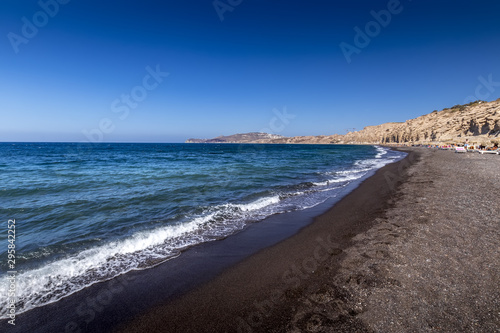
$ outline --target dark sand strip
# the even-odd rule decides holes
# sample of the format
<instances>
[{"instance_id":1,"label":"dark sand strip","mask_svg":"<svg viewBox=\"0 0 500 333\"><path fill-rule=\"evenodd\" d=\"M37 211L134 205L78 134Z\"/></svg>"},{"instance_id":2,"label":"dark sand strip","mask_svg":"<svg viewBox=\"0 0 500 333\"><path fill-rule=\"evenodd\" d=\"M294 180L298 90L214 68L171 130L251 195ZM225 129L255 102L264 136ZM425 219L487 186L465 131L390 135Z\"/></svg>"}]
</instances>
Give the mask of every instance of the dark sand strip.
<instances>
[{"instance_id":1,"label":"dark sand strip","mask_svg":"<svg viewBox=\"0 0 500 333\"><path fill-rule=\"evenodd\" d=\"M350 332L368 330L363 322L357 318L356 313L350 311L348 304L350 297L341 287L331 287L332 279L338 272L345 257L344 251L353 245L353 237L369 230L392 204L397 188L406 178L406 167L418 158L418 152L412 151L408 157L402 161L384 167L339 202L331 209L295 235L269 248L265 249L234 266L202 286L178 299L157 307L121 326L117 331L126 332L280 332L292 329L303 331L317 319L304 317L297 320L296 315L305 304L308 313L315 312L314 308L304 297L319 295L316 302L328 304L332 309L331 319L323 323L318 318L320 324ZM331 296L325 298L317 293L320 291Z\"/></svg>"},{"instance_id":2,"label":"dark sand strip","mask_svg":"<svg viewBox=\"0 0 500 333\"><path fill-rule=\"evenodd\" d=\"M424 148L422 161L408 169L409 179L399 188L395 203L369 232L354 237L355 245L348 250L339 272L330 285L341 286L351 297L349 307L363 323L376 332L500 332L500 155L481 155L476 153L456 154L450 151L428 150ZM302 304L295 315L295 320L311 313L311 307L306 299L302 297ZM325 327L326 321L321 320L317 327Z\"/></svg>"},{"instance_id":3,"label":"dark sand strip","mask_svg":"<svg viewBox=\"0 0 500 333\"><path fill-rule=\"evenodd\" d=\"M155 308L123 325L121 332L500 332L500 159L497 155L487 156L422 149L411 149L409 158L397 164L386 166L310 225L294 236L245 260L196 290L173 302Z\"/></svg>"},{"instance_id":4,"label":"dark sand strip","mask_svg":"<svg viewBox=\"0 0 500 333\"><path fill-rule=\"evenodd\" d=\"M219 241L204 243L189 249L177 258L163 263L153 268L142 271L133 271L113 279L93 285L51 304L17 315L15 328L0 320L0 328L7 327L11 333L26 332L109 332L134 318L138 318L152 309L156 309L205 284L230 268L263 249L268 248L294 235L306 226L312 223L314 218L325 212L343 196L356 188L359 182L354 182L323 204L307 210L273 215L259 223L251 224L241 232ZM266 273L260 276L261 265L252 274L256 277L253 292L259 293L261 287L271 292L274 287L271 283L281 287L280 279L273 281L273 276ZM319 247L317 252L305 255L316 255L322 262L329 256L326 250L335 255L341 252L339 244L330 245L332 238L324 237L313 246ZM241 288L242 294L234 293L234 301L237 306L241 300L245 299L251 304L253 295L245 291L246 285L231 284L234 289ZM293 285L310 276L299 272L289 272L285 278L288 285ZM206 315L210 317L214 314L211 303L208 309L200 308L194 311L206 311ZM160 331L177 331L177 328L165 328L161 326ZM220 289L216 297L222 297L227 293ZM278 265L274 272L283 274ZM305 265L315 265L315 262L306 262ZM302 250L308 250L307 244L303 245ZM149 327L143 327L139 330L148 331ZM273 266L273 260L271 256L269 266ZM220 303L226 303L226 299L220 299ZM272 272L269 267L261 269ZM286 258L288 264L293 262ZM221 314L225 311L222 307Z\"/></svg>"},{"instance_id":5,"label":"dark sand strip","mask_svg":"<svg viewBox=\"0 0 500 333\"><path fill-rule=\"evenodd\" d=\"M496 155L465 154L423 149L412 149L406 160L384 167L308 226L310 214L282 214L223 241L204 244L186 252L183 256L146 271L130 273L116 279L97 284L63 300L18 316L16 327L7 327L10 332L213 332L500 332L500 157ZM284 240L273 246L281 223L298 232L294 236L278 235Z\"/></svg>"}]
</instances>

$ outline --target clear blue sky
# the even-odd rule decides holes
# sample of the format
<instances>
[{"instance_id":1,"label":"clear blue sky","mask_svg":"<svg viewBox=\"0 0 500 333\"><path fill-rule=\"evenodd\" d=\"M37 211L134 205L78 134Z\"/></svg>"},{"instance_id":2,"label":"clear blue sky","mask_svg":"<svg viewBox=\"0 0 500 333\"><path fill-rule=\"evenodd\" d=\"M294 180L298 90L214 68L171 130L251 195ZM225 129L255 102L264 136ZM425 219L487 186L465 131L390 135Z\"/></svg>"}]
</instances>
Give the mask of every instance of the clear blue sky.
<instances>
[{"instance_id":1,"label":"clear blue sky","mask_svg":"<svg viewBox=\"0 0 500 333\"><path fill-rule=\"evenodd\" d=\"M466 101L471 96L493 101L500 96L500 1L436 1L418 0L364 1L305 0L301 1L243 0L219 0L215 9L213 0L139 1L47 0L3 0L0 5L0 141L77 141L179 142L191 137L204 138L272 128L275 133L288 136L342 133L349 129L393 121L402 121ZM284 123L276 118L276 110L282 112L286 106L286 113L295 115ZM365 34L368 26L369 42L357 36L356 26ZM382 24L376 22L372 12L390 14L390 18L381 14ZM348 62L340 45L348 45L350 51ZM155 80L148 72L160 71Z\"/></svg>"}]
</instances>

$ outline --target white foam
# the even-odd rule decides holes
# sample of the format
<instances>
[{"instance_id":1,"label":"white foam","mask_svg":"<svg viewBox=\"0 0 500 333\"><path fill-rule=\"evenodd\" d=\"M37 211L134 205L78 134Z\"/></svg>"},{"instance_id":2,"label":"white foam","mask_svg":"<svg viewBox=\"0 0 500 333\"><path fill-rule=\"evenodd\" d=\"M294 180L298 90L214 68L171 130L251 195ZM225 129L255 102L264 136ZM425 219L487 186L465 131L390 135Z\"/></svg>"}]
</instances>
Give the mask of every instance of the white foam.
<instances>
[{"instance_id":1,"label":"white foam","mask_svg":"<svg viewBox=\"0 0 500 333\"><path fill-rule=\"evenodd\" d=\"M350 175L357 174L364 171L365 170L357 169L353 169L349 170L344 170L335 172L335 174L344 175Z\"/></svg>"},{"instance_id":2,"label":"white foam","mask_svg":"<svg viewBox=\"0 0 500 333\"><path fill-rule=\"evenodd\" d=\"M149 231L139 232L127 239L108 243L101 246L85 250L75 255L46 264L39 268L26 271L17 275L17 298L25 304L17 309L17 313L21 313L48 301L39 302L41 296L52 302L77 291L100 280L113 277L140 267L145 259L167 257L174 254L178 249L190 244L190 242L176 241L168 243L169 240L175 240L184 235L193 233L214 217L215 213L204 216L198 217L188 222L171 225ZM6 318L6 299L1 299L0 304L0 318ZM0 287L0 294L8 294L4 283ZM128 255L144 252L142 256L134 258ZM155 252L153 248L159 245L165 245Z\"/></svg>"},{"instance_id":3,"label":"white foam","mask_svg":"<svg viewBox=\"0 0 500 333\"><path fill-rule=\"evenodd\" d=\"M151 265L151 261L160 262L177 255L181 249L220 236L225 236L243 227L246 219L259 219L282 210L285 205L302 209L315 206L332 194L308 197L297 197L312 191L305 191L286 196L282 203L278 194L257 199L253 202L236 204L232 203L205 208L204 213L187 220L146 231L140 231L125 239L106 243L46 264L42 267L17 273L17 314L38 306L56 301L97 282L114 277L132 270L145 268ZM352 169L325 173L327 180L312 184L324 187L315 193L332 190L331 184L346 183L362 178L367 172L381 167L391 162L390 158L376 158L356 161ZM7 298L0 298L0 318L7 318ZM7 284L0 284L0 295L7 295ZM382 156L388 153L382 148L383 152L377 148Z\"/></svg>"},{"instance_id":4,"label":"white foam","mask_svg":"<svg viewBox=\"0 0 500 333\"><path fill-rule=\"evenodd\" d=\"M375 159L360 160L355 162L355 165L359 171L364 171L364 172L373 170L378 169L382 167L391 162L391 160L387 159L377 158L373 158Z\"/></svg>"},{"instance_id":5,"label":"white foam","mask_svg":"<svg viewBox=\"0 0 500 333\"><path fill-rule=\"evenodd\" d=\"M206 241L211 236L219 236L227 234L241 228L242 224L234 221L242 218L244 214L261 210L274 204L279 203L280 199L278 195L262 198L246 204L228 204L209 208L212 212L205 215L196 217L189 221L137 233L126 239L107 243L47 264L39 268L17 274L17 299L21 302L17 308L17 313L21 313L43 304L54 302L99 281L111 278L129 271L145 267L145 262L152 259L164 260L177 254L179 250L185 247ZM7 318L7 299L2 298L0 302L0 318ZM6 284L0 284L0 294L7 295ZM219 223L215 222L221 216Z\"/></svg>"},{"instance_id":6,"label":"white foam","mask_svg":"<svg viewBox=\"0 0 500 333\"><path fill-rule=\"evenodd\" d=\"M347 174L346 176L334 179L329 180L329 182L333 182L335 183L351 181L356 180L362 177L365 174L356 173L358 174L350 174L352 175Z\"/></svg>"},{"instance_id":7,"label":"white foam","mask_svg":"<svg viewBox=\"0 0 500 333\"><path fill-rule=\"evenodd\" d=\"M270 205L278 203L280 199L278 195L274 195L276 196L261 198L256 200L250 203L246 204L238 204L232 206L239 208L242 211L246 212L253 211L260 209L261 209Z\"/></svg>"},{"instance_id":8,"label":"white foam","mask_svg":"<svg viewBox=\"0 0 500 333\"><path fill-rule=\"evenodd\" d=\"M388 150L387 148L379 147L381 146L377 146L375 147L378 152L376 156L374 157L378 159L387 154Z\"/></svg>"}]
</instances>

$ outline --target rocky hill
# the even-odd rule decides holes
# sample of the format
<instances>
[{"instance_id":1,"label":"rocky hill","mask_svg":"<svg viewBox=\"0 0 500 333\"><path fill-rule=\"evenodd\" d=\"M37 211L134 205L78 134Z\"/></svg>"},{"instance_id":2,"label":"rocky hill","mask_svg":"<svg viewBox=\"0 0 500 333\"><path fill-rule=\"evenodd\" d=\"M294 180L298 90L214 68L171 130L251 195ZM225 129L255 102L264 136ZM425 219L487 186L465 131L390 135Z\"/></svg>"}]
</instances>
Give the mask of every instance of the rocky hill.
<instances>
[{"instance_id":1,"label":"rocky hill","mask_svg":"<svg viewBox=\"0 0 500 333\"><path fill-rule=\"evenodd\" d=\"M367 126L362 130L341 135L286 137L263 133L256 133L240 134L207 140L190 139L185 142L221 142L244 143L291 143L324 144L332 143L343 144L424 144L432 143L463 142L467 139L471 142L476 142L488 145L493 142L500 143L500 99L490 102L478 101L464 105L456 105L450 108L446 108L441 111L435 111L417 118L398 123L389 123L373 126Z\"/></svg>"},{"instance_id":2,"label":"rocky hill","mask_svg":"<svg viewBox=\"0 0 500 333\"><path fill-rule=\"evenodd\" d=\"M492 102L485 102L479 101L465 105L458 105L438 111L413 119L408 120L403 123L388 123L376 126L369 126L360 131L347 134L333 140L338 142L369 143L430 143L453 142L463 142L468 138L472 143L473 141L488 143L500 140L500 99Z\"/></svg>"},{"instance_id":3,"label":"rocky hill","mask_svg":"<svg viewBox=\"0 0 500 333\"><path fill-rule=\"evenodd\" d=\"M284 137L280 135L264 133L256 132L251 132L253 133L237 134L226 136L221 136L211 139L190 139L186 140L186 143L265 143L274 140L284 138Z\"/></svg>"}]
</instances>

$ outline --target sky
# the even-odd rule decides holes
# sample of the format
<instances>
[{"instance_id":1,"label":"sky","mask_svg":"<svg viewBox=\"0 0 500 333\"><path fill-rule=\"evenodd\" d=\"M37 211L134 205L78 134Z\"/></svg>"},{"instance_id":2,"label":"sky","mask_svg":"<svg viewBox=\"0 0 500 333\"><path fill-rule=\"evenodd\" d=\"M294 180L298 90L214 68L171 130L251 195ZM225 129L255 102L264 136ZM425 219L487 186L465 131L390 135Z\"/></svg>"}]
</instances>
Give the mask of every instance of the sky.
<instances>
[{"instance_id":1,"label":"sky","mask_svg":"<svg viewBox=\"0 0 500 333\"><path fill-rule=\"evenodd\" d=\"M264 131L285 136L343 134L366 126L415 118L433 111L478 99L490 101L500 97L500 1L356 0L337 1L333 0L179 0L149 1L39 0L1 0L0 12L0 141L95 142L182 142L189 138L208 138L239 133Z\"/></svg>"}]
</instances>

